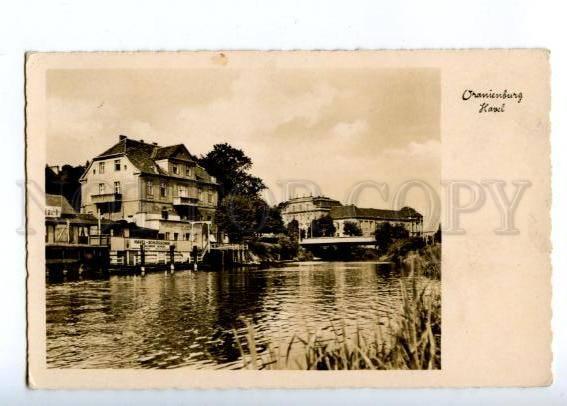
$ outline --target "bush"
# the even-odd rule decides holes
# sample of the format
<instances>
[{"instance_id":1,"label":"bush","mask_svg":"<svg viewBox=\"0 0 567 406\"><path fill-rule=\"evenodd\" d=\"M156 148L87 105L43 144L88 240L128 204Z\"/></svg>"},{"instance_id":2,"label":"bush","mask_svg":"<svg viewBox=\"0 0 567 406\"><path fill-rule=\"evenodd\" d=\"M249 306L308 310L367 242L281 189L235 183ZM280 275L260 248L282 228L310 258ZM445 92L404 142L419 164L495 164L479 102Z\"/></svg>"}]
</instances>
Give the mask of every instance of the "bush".
<instances>
[{"instance_id":1,"label":"bush","mask_svg":"<svg viewBox=\"0 0 567 406\"><path fill-rule=\"evenodd\" d=\"M298 251L298 245L297 241L288 236L280 235L277 243L279 248L280 254L280 258L288 260L289 259L293 259L297 257Z\"/></svg>"},{"instance_id":2,"label":"bush","mask_svg":"<svg viewBox=\"0 0 567 406\"><path fill-rule=\"evenodd\" d=\"M345 221L343 227L343 233L348 236L361 236L364 234L363 233L359 225L355 222L349 221Z\"/></svg>"}]
</instances>

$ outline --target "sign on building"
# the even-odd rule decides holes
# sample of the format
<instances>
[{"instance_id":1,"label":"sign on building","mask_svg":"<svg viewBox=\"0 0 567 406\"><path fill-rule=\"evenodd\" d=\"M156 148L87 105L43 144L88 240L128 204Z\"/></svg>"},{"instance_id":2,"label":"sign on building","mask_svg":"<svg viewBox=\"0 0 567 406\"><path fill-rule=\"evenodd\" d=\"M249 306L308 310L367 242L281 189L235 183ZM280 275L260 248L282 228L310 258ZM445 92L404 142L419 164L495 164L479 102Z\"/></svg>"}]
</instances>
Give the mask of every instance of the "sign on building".
<instances>
[{"instance_id":1,"label":"sign on building","mask_svg":"<svg viewBox=\"0 0 567 406\"><path fill-rule=\"evenodd\" d=\"M143 242L144 246L144 249L148 251L169 251L170 242L166 240L139 239L129 239L127 249L140 249Z\"/></svg>"},{"instance_id":2,"label":"sign on building","mask_svg":"<svg viewBox=\"0 0 567 406\"><path fill-rule=\"evenodd\" d=\"M45 217L56 218L57 218L61 217L62 209L61 207L55 206L46 206L45 209Z\"/></svg>"}]
</instances>

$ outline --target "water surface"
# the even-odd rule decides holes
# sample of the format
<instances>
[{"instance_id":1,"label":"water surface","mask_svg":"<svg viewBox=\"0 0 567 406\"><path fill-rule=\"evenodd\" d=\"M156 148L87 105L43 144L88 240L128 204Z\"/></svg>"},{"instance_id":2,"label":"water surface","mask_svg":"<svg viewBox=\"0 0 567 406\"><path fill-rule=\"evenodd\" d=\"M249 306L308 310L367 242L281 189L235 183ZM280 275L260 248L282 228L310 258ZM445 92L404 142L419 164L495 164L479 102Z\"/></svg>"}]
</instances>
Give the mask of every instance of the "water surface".
<instances>
[{"instance_id":1,"label":"water surface","mask_svg":"<svg viewBox=\"0 0 567 406\"><path fill-rule=\"evenodd\" d=\"M240 353L232 329L244 334L242 317L251 321L259 336L277 342L285 342L294 334L306 335L309 330L328 329L330 324L370 328L378 323L384 324L399 313L400 273L377 263L306 263L284 268L261 270L239 270L219 272L196 272L180 271L173 274L156 273L143 276L115 276L102 280L84 280L47 284L47 362L49 368L173 368L185 366L196 368L241 368Z\"/></svg>"}]
</instances>

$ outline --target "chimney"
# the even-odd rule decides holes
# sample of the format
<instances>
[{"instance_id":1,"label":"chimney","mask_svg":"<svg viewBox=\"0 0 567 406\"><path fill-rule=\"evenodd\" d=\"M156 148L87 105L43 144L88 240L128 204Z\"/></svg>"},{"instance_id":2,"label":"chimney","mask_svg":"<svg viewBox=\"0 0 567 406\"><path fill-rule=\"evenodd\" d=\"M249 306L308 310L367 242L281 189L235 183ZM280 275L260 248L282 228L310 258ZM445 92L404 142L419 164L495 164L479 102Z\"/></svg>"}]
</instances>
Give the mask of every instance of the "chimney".
<instances>
[{"instance_id":1,"label":"chimney","mask_svg":"<svg viewBox=\"0 0 567 406\"><path fill-rule=\"evenodd\" d=\"M144 142L144 141L142 138L139 142L143 144Z\"/></svg>"},{"instance_id":2,"label":"chimney","mask_svg":"<svg viewBox=\"0 0 567 406\"><path fill-rule=\"evenodd\" d=\"M159 144L156 142L152 142L153 145L156 146Z\"/></svg>"},{"instance_id":3,"label":"chimney","mask_svg":"<svg viewBox=\"0 0 567 406\"><path fill-rule=\"evenodd\" d=\"M119 141L125 140L127 137L126 135L119 135Z\"/></svg>"}]
</instances>

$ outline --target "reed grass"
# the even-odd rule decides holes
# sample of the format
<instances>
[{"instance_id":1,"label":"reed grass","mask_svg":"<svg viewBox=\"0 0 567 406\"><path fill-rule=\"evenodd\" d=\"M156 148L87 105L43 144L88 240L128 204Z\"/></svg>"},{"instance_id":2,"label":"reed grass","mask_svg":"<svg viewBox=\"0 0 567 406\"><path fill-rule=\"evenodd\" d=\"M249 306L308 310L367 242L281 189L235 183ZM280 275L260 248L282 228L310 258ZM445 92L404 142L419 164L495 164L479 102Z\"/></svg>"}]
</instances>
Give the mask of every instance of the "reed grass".
<instances>
[{"instance_id":1,"label":"reed grass","mask_svg":"<svg viewBox=\"0 0 567 406\"><path fill-rule=\"evenodd\" d=\"M428 283L418 288L417 277L412 277L408 286L400 279L401 313L394 319L390 318L386 325L382 325L377 322L372 329L362 329L357 325L354 332L347 333L347 327L344 321L338 326L330 321L325 335L322 329L300 335L293 335L285 346L281 346L269 340L263 340L249 321L245 320L245 333L242 338L234 329L234 334L242 358L243 368L252 369L347 370L369 369L388 370L408 370L439 369L441 365L441 304L439 284Z\"/></svg>"}]
</instances>

